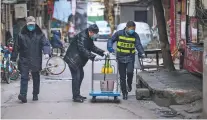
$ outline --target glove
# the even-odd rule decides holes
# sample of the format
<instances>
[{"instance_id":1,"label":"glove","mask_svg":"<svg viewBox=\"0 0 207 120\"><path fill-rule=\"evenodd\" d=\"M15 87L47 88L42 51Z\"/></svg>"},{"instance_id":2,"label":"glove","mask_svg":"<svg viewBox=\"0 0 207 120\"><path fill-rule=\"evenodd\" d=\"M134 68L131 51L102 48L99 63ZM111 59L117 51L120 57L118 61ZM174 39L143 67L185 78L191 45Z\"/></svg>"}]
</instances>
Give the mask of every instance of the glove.
<instances>
[{"instance_id":1,"label":"glove","mask_svg":"<svg viewBox=\"0 0 207 120\"><path fill-rule=\"evenodd\" d=\"M115 52L113 51L115 50L111 47L107 49L109 50L108 51L111 53Z\"/></svg>"},{"instance_id":2,"label":"glove","mask_svg":"<svg viewBox=\"0 0 207 120\"><path fill-rule=\"evenodd\" d=\"M45 54L44 57L46 59L50 58L49 57L49 54Z\"/></svg>"},{"instance_id":3,"label":"glove","mask_svg":"<svg viewBox=\"0 0 207 120\"><path fill-rule=\"evenodd\" d=\"M105 51L103 54L106 56L110 55L109 54L109 52Z\"/></svg>"},{"instance_id":4,"label":"glove","mask_svg":"<svg viewBox=\"0 0 207 120\"><path fill-rule=\"evenodd\" d=\"M143 54L142 53L141 58L145 58L146 56L147 55Z\"/></svg>"}]
</instances>

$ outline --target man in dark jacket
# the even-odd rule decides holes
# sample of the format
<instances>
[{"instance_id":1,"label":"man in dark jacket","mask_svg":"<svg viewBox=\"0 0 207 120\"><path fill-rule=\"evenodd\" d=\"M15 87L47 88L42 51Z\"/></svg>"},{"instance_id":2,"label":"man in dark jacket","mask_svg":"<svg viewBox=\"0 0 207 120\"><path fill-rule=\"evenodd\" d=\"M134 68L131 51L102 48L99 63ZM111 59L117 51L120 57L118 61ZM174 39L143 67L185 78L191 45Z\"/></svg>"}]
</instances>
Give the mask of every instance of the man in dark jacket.
<instances>
[{"instance_id":1,"label":"man in dark jacket","mask_svg":"<svg viewBox=\"0 0 207 120\"><path fill-rule=\"evenodd\" d=\"M16 60L19 54L19 56L18 67L20 71L21 76L20 95L19 93L18 99L25 103L27 102L27 92L28 86L29 72L31 69L31 73L33 78L33 101L38 100L39 89L40 85L40 77L39 72L42 68L42 51L43 51L45 55L49 56L50 52L50 44L48 40L46 38L44 34L39 27L35 22L35 18L32 16L31 16L27 18L27 25L23 27L19 34L18 33L18 37L15 42L14 45L13 53L12 54L11 61L16 62Z\"/></svg>"},{"instance_id":2,"label":"man in dark jacket","mask_svg":"<svg viewBox=\"0 0 207 120\"><path fill-rule=\"evenodd\" d=\"M96 24L92 24L94 25L89 26L89 28L84 30L75 36L75 37L72 41L68 49L64 58L65 61L68 65L71 72L72 78L72 88L73 98L74 102L83 102L86 97L81 96L80 93L80 88L84 75L83 67L84 67L89 59L93 61L95 58L97 56L90 52L93 52L101 56L107 55L108 53L100 49L95 46L93 40L96 39L97 34L99 31L99 29Z\"/></svg>"},{"instance_id":3,"label":"man in dark jacket","mask_svg":"<svg viewBox=\"0 0 207 120\"><path fill-rule=\"evenodd\" d=\"M114 52L113 45L114 42L117 42L117 50L116 48L117 53L117 57L119 69L120 79L120 83L123 96L123 99L126 100L128 95L128 92L131 92L132 88L133 73L134 69L135 55L135 48L137 49L139 57L145 57L144 50L142 45L140 41L139 35L135 32L136 24L132 21L128 21L125 28L122 30L118 31L113 35L111 39L108 40L107 48L109 52ZM126 81L126 77L127 75L127 80L128 90L127 92Z\"/></svg>"}]
</instances>

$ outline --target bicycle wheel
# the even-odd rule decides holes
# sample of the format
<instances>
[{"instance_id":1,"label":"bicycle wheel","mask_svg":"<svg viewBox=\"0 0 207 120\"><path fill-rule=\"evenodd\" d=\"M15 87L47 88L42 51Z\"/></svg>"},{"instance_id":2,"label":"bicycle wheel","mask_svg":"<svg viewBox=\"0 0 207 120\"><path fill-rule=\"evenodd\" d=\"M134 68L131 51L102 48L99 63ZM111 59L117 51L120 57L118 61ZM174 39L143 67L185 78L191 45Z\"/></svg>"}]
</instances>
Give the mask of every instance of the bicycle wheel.
<instances>
[{"instance_id":1,"label":"bicycle wheel","mask_svg":"<svg viewBox=\"0 0 207 120\"><path fill-rule=\"evenodd\" d=\"M10 76L10 80L17 80L19 77L19 72L17 71L15 72L13 72Z\"/></svg>"},{"instance_id":2,"label":"bicycle wheel","mask_svg":"<svg viewBox=\"0 0 207 120\"><path fill-rule=\"evenodd\" d=\"M66 68L66 64L62 58L57 56L56 56L49 58L46 64L46 70L53 75L58 75L62 73L63 73Z\"/></svg>"},{"instance_id":3,"label":"bicycle wheel","mask_svg":"<svg viewBox=\"0 0 207 120\"><path fill-rule=\"evenodd\" d=\"M10 63L11 69L12 67L12 72L10 74L10 80L17 80L19 76L19 72L16 66L17 65L13 65L15 64Z\"/></svg>"}]
</instances>

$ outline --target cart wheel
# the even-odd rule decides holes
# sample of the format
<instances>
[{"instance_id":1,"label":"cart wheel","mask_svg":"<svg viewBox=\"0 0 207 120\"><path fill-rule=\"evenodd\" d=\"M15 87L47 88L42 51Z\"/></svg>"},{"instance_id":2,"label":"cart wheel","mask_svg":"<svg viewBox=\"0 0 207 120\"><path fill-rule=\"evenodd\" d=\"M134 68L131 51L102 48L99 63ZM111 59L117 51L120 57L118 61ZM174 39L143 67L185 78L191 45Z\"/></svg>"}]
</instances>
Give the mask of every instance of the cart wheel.
<instances>
[{"instance_id":1,"label":"cart wheel","mask_svg":"<svg viewBox=\"0 0 207 120\"><path fill-rule=\"evenodd\" d=\"M117 96L114 96L114 102L116 103L120 103L120 101Z\"/></svg>"},{"instance_id":2,"label":"cart wheel","mask_svg":"<svg viewBox=\"0 0 207 120\"><path fill-rule=\"evenodd\" d=\"M96 102L96 96L93 96L91 102Z\"/></svg>"}]
</instances>

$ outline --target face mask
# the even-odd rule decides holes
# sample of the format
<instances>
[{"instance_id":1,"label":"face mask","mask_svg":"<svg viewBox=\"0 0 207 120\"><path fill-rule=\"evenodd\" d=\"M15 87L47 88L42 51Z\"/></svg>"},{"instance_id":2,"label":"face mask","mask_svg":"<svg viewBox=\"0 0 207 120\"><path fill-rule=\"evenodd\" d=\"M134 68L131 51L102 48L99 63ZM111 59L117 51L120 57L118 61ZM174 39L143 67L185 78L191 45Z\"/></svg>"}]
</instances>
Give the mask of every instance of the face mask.
<instances>
[{"instance_id":1,"label":"face mask","mask_svg":"<svg viewBox=\"0 0 207 120\"><path fill-rule=\"evenodd\" d=\"M91 39L94 40L96 39L98 35L97 34L93 34L95 35L91 36Z\"/></svg>"},{"instance_id":2,"label":"face mask","mask_svg":"<svg viewBox=\"0 0 207 120\"><path fill-rule=\"evenodd\" d=\"M30 31L33 31L35 29L35 25L27 25L27 29Z\"/></svg>"},{"instance_id":3,"label":"face mask","mask_svg":"<svg viewBox=\"0 0 207 120\"><path fill-rule=\"evenodd\" d=\"M136 31L134 30L128 30L128 33L131 35Z\"/></svg>"}]
</instances>

